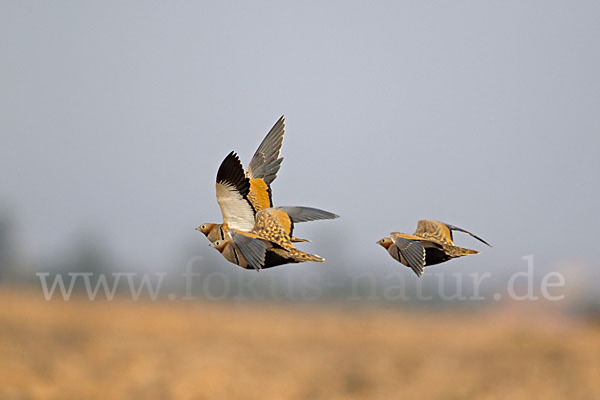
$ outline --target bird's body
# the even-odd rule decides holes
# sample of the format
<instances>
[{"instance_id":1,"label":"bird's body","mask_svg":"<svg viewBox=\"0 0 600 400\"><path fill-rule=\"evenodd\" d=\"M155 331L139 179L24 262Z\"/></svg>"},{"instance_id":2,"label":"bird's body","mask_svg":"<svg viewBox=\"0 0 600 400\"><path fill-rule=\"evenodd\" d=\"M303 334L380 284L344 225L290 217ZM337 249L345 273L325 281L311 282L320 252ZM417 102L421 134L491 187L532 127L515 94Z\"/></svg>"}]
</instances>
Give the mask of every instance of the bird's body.
<instances>
[{"instance_id":1,"label":"bird's body","mask_svg":"<svg viewBox=\"0 0 600 400\"><path fill-rule=\"evenodd\" d=\"M393 258L412 269L418 276L422 276L425 266L435 265L449 260L455 258L471 254L478 254L478 251L459 247L454 245L452 231L460 231L468 234L489 246L487 242L464 229L437 221L427 220L420 220L414 235L396 232L391 232L390 237L386 237L378 241L378 244L385 248Z\"/></svg>"},{"instance_id":2,"label":"bird's body","mask_svg":"<svg viewBox=\"0 0 600 400\"><path fill-rule=\"evenodd\" d=\"M206 223L195 229L197 230L205 234L205 235L210 242L213 243L218 240L225 240L230 237L227 227L224 228L224 224L212 224ZM311 242L309 240L291 236L291 243L307 242Z\"/></svg>"},{"instance_id":3,"label":"bird's body","mask_svg":"<svg viewBox=\"0 0 600 400\"><path fill-rule=\"evenodd\" d=\"M267 247L265 253L264 265L260 269L267 269L276 266L293 263L298 263L311 261L320 262L324 262L324 259L316 255L305 253L295 248L290 250L275 247L266 241ZM224 241L218 240L210 245L217 249L228 261L245 269L252 268L242 254L231 238Z\"/></svg>"},{"instance_id":4,"label":"bird's body","mask_svg":"<svg viewBox=\"0 0 600 400\"><path fill-rule=\"evenodd\" d=\"M314 220L336 218L336 215L325 211L306 207L282 207L263 210L256 214L256 222L251 232L244 232L236 230L229 230L230 238L223 240L218 240L212 244L227 260L244 268L262 269L284 264L305 262L310 261L321 262L325 261L322 257L300 251L292 243L294 223Z\"/></svg>"}]
</instances>

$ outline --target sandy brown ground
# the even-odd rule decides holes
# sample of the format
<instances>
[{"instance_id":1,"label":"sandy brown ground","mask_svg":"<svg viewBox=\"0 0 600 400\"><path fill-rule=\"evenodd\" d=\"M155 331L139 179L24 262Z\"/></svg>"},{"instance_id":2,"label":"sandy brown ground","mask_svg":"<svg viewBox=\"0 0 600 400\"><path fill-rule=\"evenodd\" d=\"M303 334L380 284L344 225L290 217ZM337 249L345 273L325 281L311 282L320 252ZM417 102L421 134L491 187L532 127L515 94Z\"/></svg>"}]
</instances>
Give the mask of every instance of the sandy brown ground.
<instances>
[{"instance_id":1,"label":"sandy brown ground","mask_svg":"<svg viewBox=\"0 0 600 400\"><path fill-rule=\"evenodd\" d=\"M90 302L86 299L46 302L39 293L2 290L0 294L0 399L364 399L412 398L417 399L600 399L600 325L530 312L526 314L494 310L456 314L438 312L425 314L363 308L355 310L321 306L278 306L174 302L149 303L123 300Z\"/></svg>"}]
</instances>

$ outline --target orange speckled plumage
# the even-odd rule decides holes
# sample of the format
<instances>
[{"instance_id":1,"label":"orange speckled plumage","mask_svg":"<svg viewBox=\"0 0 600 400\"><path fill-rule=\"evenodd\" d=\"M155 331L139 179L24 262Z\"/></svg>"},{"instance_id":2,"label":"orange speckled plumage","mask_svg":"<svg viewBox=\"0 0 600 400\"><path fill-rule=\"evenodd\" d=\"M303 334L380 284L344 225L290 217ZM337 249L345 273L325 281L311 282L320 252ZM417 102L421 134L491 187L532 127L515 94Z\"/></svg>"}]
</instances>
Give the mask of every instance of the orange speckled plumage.
<instances>
[{"instance_id":1,"label":"orange speckled plumage","mask_svg":"<svg viewBox=\"0 0 600 400\"><path fill-rule=\"evenodd\" d=\"M255 178L250 180L250 189L248 197L256 213L257 212L272 207L272 200L271 189L267 183L263 179L259 178Z\"/></svg>"},{"instance_id":2,"label":"orange speckled plumage","mask_svg":"<svg viewBox=\"0 0 600 400\"><path fill-rule=\"evenodd\" d=\"M256 222L252 232L258 234L263 238L280 246L285 249L292 249L294 247L291 241L292 223L289 216L285 212L274 209L260 211L256 216Z\"/></svg>"}]
</instances>

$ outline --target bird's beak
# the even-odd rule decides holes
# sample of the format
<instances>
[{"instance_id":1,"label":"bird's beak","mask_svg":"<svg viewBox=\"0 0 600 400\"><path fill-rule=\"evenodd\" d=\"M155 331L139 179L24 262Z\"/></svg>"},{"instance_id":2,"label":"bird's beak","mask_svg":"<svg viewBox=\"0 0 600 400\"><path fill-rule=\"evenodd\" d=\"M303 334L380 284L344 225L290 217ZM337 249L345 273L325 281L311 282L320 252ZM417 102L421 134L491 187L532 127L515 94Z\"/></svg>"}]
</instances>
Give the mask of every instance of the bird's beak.
<instances>
[{"instance_id":1,"label":"bird's beak","mask_svg":"<svg viewBox=\"0 0 600 400\"><path fill-rule=\"evenodd\" d=\"M195 229L196 231L200 231L200 227L196 227Z\"/></svg>"},{"instance_id":2,"label":"bird's beak","mask_svg":"<svg viewBox=\"0 0 600 400\"><path fill-rule=\"evenodd\" d=\"M210 243L209 246L210 247L216 248L215 247L214 243Z\"/></svg>"}]
</instances>

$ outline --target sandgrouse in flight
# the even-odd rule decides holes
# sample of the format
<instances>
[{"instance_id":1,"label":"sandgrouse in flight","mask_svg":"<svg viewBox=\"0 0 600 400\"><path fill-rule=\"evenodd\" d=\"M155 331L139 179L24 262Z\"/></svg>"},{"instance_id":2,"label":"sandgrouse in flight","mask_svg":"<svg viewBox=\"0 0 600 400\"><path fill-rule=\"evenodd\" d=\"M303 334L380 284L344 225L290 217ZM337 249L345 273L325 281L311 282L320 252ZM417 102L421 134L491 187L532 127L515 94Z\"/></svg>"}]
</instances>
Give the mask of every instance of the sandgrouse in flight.
<instances>
[{"instance_id":1,"label":"sandgrouse in flight","mask_svg":"<svg viewBox=\"0 0 600 400\"><path fill-rule=\"evenodd\" d=\"M389 237L382 238L377 243L386 249L391 256L398 261L406 266L410 267L420 278L423 275L424 267L441 263L451 259L471 254L478 254L478 251L454 246L452 231L458 231L466 233L478 240L491 247L489 243L475 235L461 228L448 224L437 221L429 220L420 220L414 235L396 232L392 232Z\"/></svg>"},{"instance_id":2,"label":"sandgrouse in flight","mask_svg":"<svg viewBox=\"0 0 600 400\"><path fill-rule=\"evenodd\" d=\"M279 157L285 132L285 119L283 115L269 131L255 152L244 174L249 179L249 186L247 196L254 213L273 206L272 199L271 184L275 179L283 158ZM223 212L224 222L234 222L228 225L247 230L252 228L253 222L245 215L247 223L231 221L233 217L230 213L226 216L223 203L230 203L230 196L235 195L226 184L217 180L217 199ZM225 240L227 236L223 224L211 223L205 223L195 229L204 234L212 244L217 240ZM232 210L225 205L227 212Z\"/></svg>"}]
</instances>

